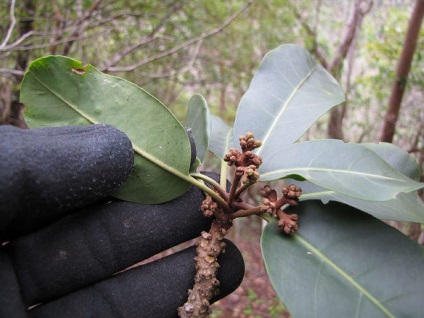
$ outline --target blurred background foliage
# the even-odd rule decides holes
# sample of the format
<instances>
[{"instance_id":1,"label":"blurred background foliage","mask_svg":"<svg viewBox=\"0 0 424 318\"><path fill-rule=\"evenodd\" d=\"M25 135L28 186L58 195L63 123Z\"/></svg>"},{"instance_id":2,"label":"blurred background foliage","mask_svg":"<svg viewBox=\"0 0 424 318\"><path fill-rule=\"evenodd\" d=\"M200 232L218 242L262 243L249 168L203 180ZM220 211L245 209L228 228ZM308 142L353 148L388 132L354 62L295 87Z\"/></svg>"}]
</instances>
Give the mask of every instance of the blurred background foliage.
<instances>
[{"instance_id":1,"label":"blurred background foliage","mask_svg":"<svg viewBox=\"0 0 424 318\"><path fill-rule=\"evenodd\" d=\"M340 120L343 134L329 135L348 141L377 141L394 77L396 65L400 55L414 1L357 1L309 0L305 1L268 0L262 1L244 0L216 1L190 0L141 1L118 0L62 0L52 1L30 0L13 1L9 0L0 3L0 39L1 110L5 122L11 104L18 101L18 92L23 73L31 60L49 54L66 55L92 65L108 73L126 78L144 88L160 99L182 119L188 100L193 93L203 93L214 113L232 122L240 98L245 91L262 57L270 50L283 43L296 43L309 49L343 84L348 98L347 106ZM394 142L412 152L423 147L424 62L422 57L424 46L423 29L418 42ZM331 69L331 65L346 37L347 30L351 21L357 29L338 67ZM324 117L304 138L325 138L328 134L328 118ZM358 4L363 12L363 20L352 22L350 18ZM15 23L9 38L5 41L14 17Z\"/></svg>"},{"instance_id":2,"label":"blurred background foliage","mask_svg":"<svg viewBox=\"0 0 424 318\"><path fill-rule=\"evenodd\" d=\"M196 0L5 0L0 2L0 123L24 126L20 116L22 107L19 103L19 87L25 71L32 60L47 55L65 55L92 65L105 72L122 77L139 85L165 103L180 119L184 118L188 101L195 92L204 95L213 112L231 123L234 118L237 106L262 58L268 51L284 43L295 43L305 47L340 81L346 92L347 100L344 108L340 108L321 118L305 135L302 139L337 138L350 142L379 142L393 84L396 79L396 69L403 47L411 15L417 2L413 0L219 0L212 1ZM393 142L416 157L420 166L424 169L424 30L421 28L397 122ZM268 309L280 307L262 269L249 264L244 284L221 305L215 316L229 317L235 313L237 317L288 317L288 313L279 308L274 315ZM257 233L253 242L237 230L233 236L244 253L246 261L256 264L260 251L257 237L260 233L260 224L248 219L237 228ZM393 224L423 245L424 235L419 224ZM248 302L252 288L256 288L264 301ZM260 314L247 314L253 305Z\"/></svg>"},{"instance_id":3,"label":"blurred background foliage","mask_svg":"<svg viewBox=\"0 0 424 318\"><path fill-rule=\"evenodd\" d=\"M396 69L414 8L424 1L376 0L313 0L299 1L277 0L165 0L161 1L145 0L9 0L0 2L0 114L0 123L25 126L20 119L19 87L26 69L31 61L42 56L54 54L65 55L92 65L107 73L125 78L146 89L167 105L180 119L184 118L189 98L196 92L204 95L213 112L229 122L233 121L238 104L262 58L268 51L284 43L296 43L308 49L326 69L332 73L343 85L347 98L345 105L324 116L304 135L303 139L336 138L349 142L376 142L380 141L384 118L387 113L392 86L396 78ZM424 164L424 30L420 29L418 38L400 110L393 142L415 156L422 169Z\"/></svg>"}]
</instances>

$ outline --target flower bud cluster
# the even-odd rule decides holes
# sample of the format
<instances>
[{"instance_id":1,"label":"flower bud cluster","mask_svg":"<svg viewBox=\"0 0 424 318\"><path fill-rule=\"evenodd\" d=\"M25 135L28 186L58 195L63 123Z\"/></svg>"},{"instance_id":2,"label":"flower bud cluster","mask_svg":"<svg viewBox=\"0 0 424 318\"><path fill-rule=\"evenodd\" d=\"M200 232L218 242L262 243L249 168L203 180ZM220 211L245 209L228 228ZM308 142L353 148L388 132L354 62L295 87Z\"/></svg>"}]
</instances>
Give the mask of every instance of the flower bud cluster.
<instances>
[{"instance_id":1,"label":"flower bud cluster","mask_svg":"<svg viewBox=\"0 0 424 318\"><path fill-rule=\"evenodd\" d=\"M262 202L261 211L270 214L271 216L275 216L276 214L275 202L277 201L277 195L276 191L266 184L259 192L262 197L263 197Z\"/></svg>"},{"instance_id":2,"label":"flower bud cluster","mask_svg":"<svg viewBox=\"0 0 424 318\"><path fill-rule=\"evenodd\" d=\"M274 202L277 200L277 195L276 190L272 189L269 185L266 185L262 188L261 188L260 192L259 192L262 197L267 198L271 201Z\"/></svg>"},{"instance_id":3,"label":"flower bud cluster","mask_svg":"<svg viewBox=\"0 0 424 318\"><path fill-rule=\"evenodd\" d=\"M267 199L269 198L264 198L262 199L261 212L263 213L267 213L272 216L275 216L276 210L274 205L271 200Z\"/></svg>"},{"instance_id":4,"label":"flower bud cluster","mask_svg":"<svg viewBox=\"0 0 424 318\"><path fill-rule=\"evenodd\" d=\"M231 166L235 165L236 166L240 166L238 162L239 162L241 155L240 151L232 147L228 153L224 155L224 161L227 162L228 165Z\"/></svg>"},{"instance_id":5,"label":"flower bud cluster","mask_svg":"<svg viewBox=\"0 0 424 318\"><path fill-rule=\"evenodd\" d=\"M255 150L253 149L259 148L262 144L263 143L259 140L255 140L254 137L253 133L249 132L244 135L246 136L240 136L239 139L241 148L243 152L250 151Z\"/></svg>"},{"instance_id":6,"label":"flower bud cluster","mask_svg":"<svg viewBox=\"0 0 424 318\"><path fill-rule=\"evenodd\" d=\"M213 200L211 196L207 195L201 205L201 210L206 217L212 217L216 211L218 207L218 204Z\"/></svg>"},{"instance_id":7,"label":"flower bud cluster","mask_svg":"<svg viewBox=\"0 0 424 318\"><path fill-rule=\"evenodd\" d=\"M260 176L258 172L256 171L257 167L258 166L253 165L249 165L251 166L245 167L245 172L243 177L241 181L242 181L243 184L250 183L254 183L258 180Z\"/></svg>"},{"instance_id":8,"label":"flower bud cluster","mask_svg":"<svg viewBox=\"0 0 424 318\"><path fill-rule=\"evenodd\" d=\"M296 214L290 214L292 215L285 214L282 210L281 212L283 213L279 213L279 218L280 218L277 224L278 228L286 234L291 235L295 233L298 229L298 215Z\"/></svg>"},{"instance_id":9,"label":"flower bud cluster","mask_svg":"<svg viewBox=\"0 0 424 318\"><path fill-rule=\"evenodd\" d=\"M235 176L242 179L241 180L243 184L250 184L254 183L258 180L260 176L257 170L262 163L262 158L251 151L261 146L261 142L259 140L255 140L252 133L247 133L246 135L240 137L240 145L242 149L242 152L232 147L229 152L225 155L223 159L230 166L236 166Z\"/></svg>"},{"instance_id":10,"label":"flower bud cluster","mask_svg":"<svg viewBox=\"0 0 424 318\"><path fill-rule=\"evenodd\" d=\"M250 151L245 151L244 154L243 162L244 166L253 165L257 167L258 168L262 163L262 158L254 153Z\"/></svg>"},{"instance_id":11,"label":"flower bud cluster","mask_svg":"<svg viewBox=\"0 0 424 318\"><path fill-rule=\"evenodd\" d=\"M294 206L298 204L299 198L302 192L301 188L293 184L288 186L284 186L282 189L283 196L278 199L276 190L273 189L266 184L260 191L261 196L263 197L262 201L261 212L265 212L270 214L272 216L278 217L278 221L277 225L280 230L289 235L293 234L298 228L298 214L293 214L289 215L285 213L282 209L285 204L294 205Z\"/></svg>"},{"instance_id":12,"label":"flower bud cluster","mask_svg":"<svg viewBox=\"0 0 424 318\"><path fill-rule=\"evenodd\" d=\"M292 185L282 187L282 191L283 195L287 203L293 206L297 206L299 201L299 197L301 196L302 192L301 188L300 187L293 184L290 184Z\"/></svg>"},{"instance_id":13,"label":"flower bud cluster","mask_svg":"<svg viewBox=\"0 0 424 318\"><path fill-rule=\"evenodd\" d=\"M262 163L262 158L251 151L240 152L240 151L232 147L228 153L224 155L224 161L230 166L242 167L246 167L252 165L256 166L257 169Z\"/></svg>"}]
</instances>

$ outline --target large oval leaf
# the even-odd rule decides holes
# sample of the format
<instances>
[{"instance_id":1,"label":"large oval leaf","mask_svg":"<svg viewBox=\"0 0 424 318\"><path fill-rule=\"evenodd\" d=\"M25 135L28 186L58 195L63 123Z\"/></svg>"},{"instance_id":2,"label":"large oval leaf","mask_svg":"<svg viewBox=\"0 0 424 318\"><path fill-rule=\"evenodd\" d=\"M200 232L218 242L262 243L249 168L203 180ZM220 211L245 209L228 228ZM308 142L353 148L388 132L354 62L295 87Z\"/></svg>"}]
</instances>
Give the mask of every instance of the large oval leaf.
<instances>
[{"instance_id":1,"label":"large oval leaf","mask_svg":"<svg viewBox=\"0 0 424 318\"><path fill-rule=\"evenodd\" d=\"M242 98L237 111L234 127L234 140L248 131L253 132L256 138L261 140L264 145L256 152L265 158L272 154L279 153L287 146L295 142L320 117L330 109L344 101L344 94L340 86L336 81L324 68L317 64L313 57L304 49L296 45L288 44L279 47L271 51L265 56L248 89Z\"/></svg>"},{"instance_id":2,"label":"large oval leaf","mask_svg":"<svg viewBox=\"0 0 424 318\"><path fill-rule=\"evenodd\" d=\"M378 155L390 165L398 171L408 177L414 180L419 181L420 175L419 167L416 158L415 158L407 152L401 148L389 143L382 142L377 144L373 143L363 143L357 144L363 147L370 149Z\"/></svg>"},{"instance_id":3,"label":"large oval leaf","mask_svg":"<svg viewBox=\"0 0 424 318\"><path fill-rule=\"evenodd\" d=\"M324 203L328 203L330 201L335 201L344 203L370 214L380 219L384 220L403 221L420 223L424 223L424 205L423 201L419 196L417 192L403 193L397 194L393 199L385 201L376 201L362 200L320 187L308 182L302 182L295 181L291 182L294 183L301 187L303 192L301 197L301 201L310 200L320 200Z\"/></svg>"},{"instance_id":4,"label":"large oval leaf","mask_svg":"<svg viewBox=\"0 0 424 318\"><path fill-rule=\"evenodd\" d=\"M276 228L275 222L268 224L261 238L261 246L267 270L274 288L281 299L286 305L294 318L323 317L355 317L362 318L397 317L421 317L423 312L424 286L424 248L395 229L366 214L344 205L336 203L324 205L315 201L303 202L299 207L300 223L299 232L290 238L282 235Z\"/></svg>"},{"instance_id":5,"label":"large oval leaf","mask_svg":"<svg viewBox=\"0 0 424 318\"><path fill-rule=\"evenodd\" d=\"M318 140L296 143L280 152L267 157L260 169L261 181L268 181L296 175L324 188L360 199L375 201L383 201L392 199L400 192L410 192L422 188L424 184L414 181L397 171L373 151L356 144L347 144L337 140Z\"/></svg>"},{"instance_id":6,"label":"large oval leaf","mask_svg":"<svg viewBox=\"0 0 424 318\"><path fill-rule=\"evenodd\" d=\"M300 200L320 200L324 203L331 201L335 201L344 203L384 220L407 221L411 222L424 223L424 203L416 191L408 193L399 193L393 199L386 201L377 201L361 200L330 190L315 185L309 182L290 181L297 184L302 188L303 192ZM419 169L416 160L404 150L389 143L381 143L377 144L358 144L373 151L377 154L391 166L404 175L414 180L419 180Z\"/></svg>"},{"instance_id":7,"label":"large oval leaf","mask_svg":"<svg viewBox=\"0 0 424 318\"><path fill-rule=\"evenodd\" d=\"M192 96L190 100L188 105L188 109L186 119L184 125L187 127L192 129L192 135L196 145L197 156L202 162L204 158L208 149L209 139L211 128L210 112L207 103L205 99L202 95L197 94Z\"/></svg>"},{"instance_id":8,"label":"large oval leaf","mask_svg":"<svg viewBox=\"0 0 424 318\"><path fill-rule=\"evenodd\" d=\"M107 123L125 132L132 141L135 154L135 170L126 183L116 194L120 199L145 203L158 203L170 200L184 193L190 185L180 178L188 176L190 165L190 144L185 130L168 109L154 97L139 87L123 79L101 73L91 65L84 66L81 62L61 56L51 56L38 59L32 63L22 83L21 100L25 105L25 118L30 127L73 125L84 125L96 123Z\"/></svg>"}]
</instances>

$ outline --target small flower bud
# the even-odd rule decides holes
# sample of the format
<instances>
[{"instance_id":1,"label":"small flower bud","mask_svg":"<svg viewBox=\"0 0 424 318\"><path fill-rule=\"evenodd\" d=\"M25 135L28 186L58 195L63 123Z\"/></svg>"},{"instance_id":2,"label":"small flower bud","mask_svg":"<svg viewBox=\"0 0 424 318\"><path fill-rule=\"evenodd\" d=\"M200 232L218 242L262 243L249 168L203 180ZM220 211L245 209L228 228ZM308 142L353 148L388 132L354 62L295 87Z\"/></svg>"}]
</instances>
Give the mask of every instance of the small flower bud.
<instances>
[{"instance_id":1,"label":"small flower bud","mask_svg":"<svg viewBox=\"0 0 424 318\"><path fill-rule=\"evenodd\" d=\"M259 140L255 140L254 143L254 148L258 148L262 146L262 142Z\"/></svg>"},{"instance_id":2,"label":"small flower bud","mask_svg":"<svg viewBox=\"0 0 424 318\"><path fill-rule=\"evenodd\" d=\"M290 235L295 233L298 229L298 215L296 214L288 215L284 213L285 214L278 214L280 215L280 219L277 224L278 228L281 230L286 234Z\"/></svg>"},{"instance_id":3,"label":"small flower bud","mask_svg":"<svg viewBox=\"0 0 424 318\"><path fill-rule=\"evenodd\" d=\"M246 168L241 167L237 167L235 173L236 176L238 177L242 177L244 175L245 169Z\"/></svg>"}]
</instances>

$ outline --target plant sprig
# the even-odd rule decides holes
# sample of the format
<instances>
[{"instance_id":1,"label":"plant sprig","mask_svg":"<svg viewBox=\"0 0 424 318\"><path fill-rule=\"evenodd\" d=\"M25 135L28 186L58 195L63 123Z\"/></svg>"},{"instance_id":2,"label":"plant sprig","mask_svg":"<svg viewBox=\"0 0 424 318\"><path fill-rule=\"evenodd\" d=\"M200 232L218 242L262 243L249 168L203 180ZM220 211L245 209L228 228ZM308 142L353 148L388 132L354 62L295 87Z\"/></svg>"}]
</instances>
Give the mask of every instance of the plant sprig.
<instances>
[{"instance_id":1,"label":"plant sprig","mask_svg":"<svg viewBox=\"0 0 424 318\"><path fill-rule=\"evenodd\" d=\"M297 206L302 189L294 185L283 188L283 196L278 200L276 191L267 186L261 189L260 193L263 197L262 204L258 206L254 206L244 203L242 197L246 190L258 181L260 176L257 170L262 163L262 158L252 151L263 144L254 138L253 134L249 132L239 138L241 151L233 148L224 156L223 161L230 166L234 166L234 178L228 193L220 184L210 178L199 173L195 173L191 175L210 184L214 189L211 195L209 190L201 206L201 210L205 216L214 218L209 232L202 232L199 242L197 243L196 270L195 282L193 288L189 290L187 303L177 309L181 318L192 317L208 317L210 300L218 291L219 282L216 277L219 265L217 259L220 254L225 248L225 242L222 241L226 234L233 224L232 219L254 215L261 215L266 213L273 217L278 219L278 227L286 234L293 234L298 228L297 222L298 218L297 214L288 215L281 209L285 206Z\"/></svg>"}]
</instances>

